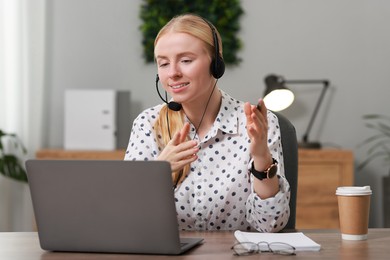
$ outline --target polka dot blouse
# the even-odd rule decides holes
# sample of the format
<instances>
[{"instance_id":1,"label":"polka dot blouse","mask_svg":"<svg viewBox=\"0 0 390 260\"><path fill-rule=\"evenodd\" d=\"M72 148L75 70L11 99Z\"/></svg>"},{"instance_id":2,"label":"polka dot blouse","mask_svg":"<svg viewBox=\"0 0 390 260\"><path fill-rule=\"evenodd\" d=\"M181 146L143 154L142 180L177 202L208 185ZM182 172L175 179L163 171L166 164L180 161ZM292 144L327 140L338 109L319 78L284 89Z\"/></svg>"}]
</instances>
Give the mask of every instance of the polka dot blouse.
<instances>
[{"instance_id":1,"label":"polka dot blouse","mask_svg":"<svg viewBox=\"0 0 390 260\"><path fill-rule=\"evenodd\" d=\"M278 118L268 110L268 145L272 155L279 163L277 176L279 180L279 191L274 197L263 200L254 192L252 182L254 177L249 172L252 161L249 149L250 140L246 130L246 119L243 107L243 102L234 99L222 91L222 101L220 109L214 124L202 140L198 140L200 149L198 153L198 159L191 164L190 172L186 178L175 190L175 197L179 228L183 230L256 230L262 232L275 232L281 230L287 223L290 213L289 208L290 188L284 174L283 156ZM163 104L159 105L142 112L134 121L128 146L125 156L125 160L155 160L164 147L160 147L153 127ZM195 128L191 124L190 137L195 136Z\"/></svg>"}]
</instances>

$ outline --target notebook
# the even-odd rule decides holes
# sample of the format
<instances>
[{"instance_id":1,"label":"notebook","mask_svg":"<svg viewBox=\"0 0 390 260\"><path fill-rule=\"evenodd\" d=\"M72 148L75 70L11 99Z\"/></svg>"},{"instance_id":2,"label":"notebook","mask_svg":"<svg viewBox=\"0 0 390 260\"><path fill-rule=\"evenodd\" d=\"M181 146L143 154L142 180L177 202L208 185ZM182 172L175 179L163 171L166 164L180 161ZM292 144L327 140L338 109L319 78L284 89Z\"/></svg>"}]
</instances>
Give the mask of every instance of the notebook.
<instances>
[{"instance_id":1,"label":"notebook","mask_svg":"<svg viewBox=\"0 0 390 260\"><path fill-rule=\"evenodd\" d=\"M285 243L290 245L294 247L296 251L318 251L321 249L321 245L317 243L308 237L302 232L284 233L269 233L249 232L245 232L236 230L234 234L235 237L240 243L251 242L256 244L262 242L272 243L273 242Z\"/></svg>"},{"instance_id":2,"label":"notebook","mask_svg":"<svg viewBox=\"0 0 390 260\"><path fill-rule=\"evenodd\" d=\"M203 238L179 238L178 224L170 166L168 162L162 161L57 160L27 160L26 167L41 248L50 251L87 252L122 253L153 254L180 254L201 243Z\"/></svg>"}]
</instances>

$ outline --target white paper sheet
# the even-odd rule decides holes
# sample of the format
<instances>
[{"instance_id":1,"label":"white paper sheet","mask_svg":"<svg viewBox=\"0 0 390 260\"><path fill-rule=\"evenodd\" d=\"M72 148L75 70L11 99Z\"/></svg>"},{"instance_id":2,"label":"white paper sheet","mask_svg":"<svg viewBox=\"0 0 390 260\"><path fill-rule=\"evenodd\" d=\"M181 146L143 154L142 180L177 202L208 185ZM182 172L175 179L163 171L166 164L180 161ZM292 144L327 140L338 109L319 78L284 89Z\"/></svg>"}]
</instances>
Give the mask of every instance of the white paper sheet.
<instances>
[{"instance_id":1,"label":"white paper sheet","mask_svg":"<svg viewBox=\"0 0 390 260\"><path fill-rule=\"evenodd\" d=\"M237 230L234 234L236 239L240 242L250 242L257 243L265 241L269 243L274 242L283 242L295 247L296 251L320 251L321 245L315 242L301 232L287 233L271 233L249 232L243 232Z\"/></svg>"}]
</instances>

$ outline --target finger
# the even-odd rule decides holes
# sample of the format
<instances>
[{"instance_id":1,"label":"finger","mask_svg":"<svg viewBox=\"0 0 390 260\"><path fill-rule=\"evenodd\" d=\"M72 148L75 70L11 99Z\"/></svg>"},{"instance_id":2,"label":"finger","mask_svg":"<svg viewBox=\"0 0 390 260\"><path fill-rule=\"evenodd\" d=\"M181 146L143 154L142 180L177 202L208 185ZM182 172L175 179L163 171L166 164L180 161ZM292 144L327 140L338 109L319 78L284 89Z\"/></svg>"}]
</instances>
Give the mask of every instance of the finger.
<instances>
[{"instance_id":1,"label":"finger","mask_svg":"<svg viewBox=\"0 0 390 260\"><path fill-rule=\"evenodd\" d=\"M197 155L193 155L191 156L186 158L180 161L179 161L172 163L171 162L172 171L175 171L183 169L184 166L195 161L198 157Z\"/></svg>"},{"instance_id":2,"label":"finger","mask_svg":"<svg viewBox=\"0 0 390 260\"><path fill-rule=\"evenodd\" d=\"M187 122L186 122L180 132L180 143L184 142L189 133L190 129L190 124Z\"/></svg>"},{"instance_id":3,"label":"finger","mask_svg":"<svg viewBox=\"0 0 390 260\"><path fill-rule=\"evenodd\" d=\"M244 111L246 116L247 122L247 124L251 123L251 112L252 114L251 108L251 104L248 102L247 101L244 105Z\"/></svg>"},{"instance_id":4,"label":"finger","mask_svg":"<svg viewBox=\"0 0 390 260\"><path fill-rule=\"evenodd\" d=\"M261 108L259 109L260 111L264 117L265 118L267 118L267 109L265 104L263 100L264 99L259 99L258 106L259 107Z\"/></svg>"},{"instance_id":5,"label":"finger","mask_svg":"<svg viewBox=\"0 0 390 260\"><path fill-rule=\"evenodd\" d=\"M180 144L181 136L181 132L179 131L177 132L176 132L171 140L168 144L171 144L176 145Z\"/></svg>"},{"instance_id":6,"label":"finger","mask_svg":"<svg viewBox=\"0 0 390 260\"><path fill-rule=\"evenodd\" d=\"M181 143L178 145L177 146L176 152L178 153L191 149L198 148L198 143L194 140L189 140L191 141L186 141L182 143Z\"/></svg>"},{"instance_id":7,"label":"finger","mask_svg":"<svg viewBox=\"0 0 390 260\"><path fill-rule=\"evenodd\" d=\"M194 155L199 151L199 147L197 146L193 146L195 147L191 147L187 149L183 150L178 153L178 160L182 160L182 159L190 157Z\"/></svg>"},{"instance_id":8,"label":"finger","mask_svg":"<svg viewBox=\"0 0 390 260\"><path fill-rule=\"evenodd\" d=\"M262 130L261 125L259 122L259 120L256 115L254 115L253 113L252 118L253 123L248 125L247 126L247 130L248 134L252 141L253 138L256 138L261 135Z\"/></svg>"},{"instance_id":9,"label":"finger","mask_svg":"<svg viewBox=\"0 0 390 260\"><path fill-rule=\"evenodd\" d=\"M268 130L268 122L266 116L265 116L261 113L258 111L257 111L252 114L252 119L253 123L252 125L254 129L260 133L263 132L267 132Z\"/></svg>"},{"instance_id":10,"label":"finger","mask_svg":"<svg viewBox=\"0 0 390 260\"><path fill-rule=\"evenodd\" d=\"M196 154L199 150L199 146L193 146L196 145L196 141L191 140L176 146L175 150L176 150L174 154L173 153L170 161L173 169L182 169L185 165L194 161L198 158Z\"/></svg>"},{"instance_id":11,"label":"finger","mask_svg":"<svg viewBox=\"0 0 390 260\"><path fill-rule=\"evenodd\" d=\"M258 117L261 123L266 126L268 125L267 114L267 109L263 100L261 99L259 99L259 101L254 112Z\"/></svg>"},{"instance_id":12,"label":"finger","mask_svg":"<svg viewBox=\"0 0 390 260\"><path fill-rule=\"evenodd\" d=\"M251 115L252 122L255 127L256 128L260 128L262 123L261 118L262 116L259 111L255 108L253 113Z\"/></svg>"},{"instance_id":13,"label":"finger","mask_svg":"<svg viewBox=\"0 0 390 260\"><path fill-rule=\"evenodd\" d=\"M255 106L256 105L249 105L247 109L250 110L247 112L250 118L248 121L250 122L248 123L256 124L257 127L261 126L258 124L262 122L263 113L259 110L263 109L261 107L261 103L259 103Z\"/></svg>"},{"instance_id":14,"label":"finger","mask_svg":"<svg viewBox=\"0 0 390 260\"><path fill-rule=\"evenodd\" d=\"M192 156L186 158L181 161L181 162L183 165L183 166L190 163L194 162L198 157L196 154L195 154L191 155Z\"/></svg>"}]
</instances>

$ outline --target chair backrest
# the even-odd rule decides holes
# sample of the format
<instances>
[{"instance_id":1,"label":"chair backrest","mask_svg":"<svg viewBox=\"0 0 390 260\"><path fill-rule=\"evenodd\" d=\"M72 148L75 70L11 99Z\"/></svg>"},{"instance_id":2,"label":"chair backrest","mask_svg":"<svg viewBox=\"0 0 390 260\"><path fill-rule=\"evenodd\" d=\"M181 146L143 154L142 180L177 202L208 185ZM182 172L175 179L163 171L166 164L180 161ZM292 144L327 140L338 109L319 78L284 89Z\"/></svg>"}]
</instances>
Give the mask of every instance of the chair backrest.
<instances>
[{"instance_id":1,"label":"chair backrest","mask_svg":"<svg viewBox=\"0 0 390 260\"><path fill-rule=\"evenodd\" d=\"M278 117L281 134L281 139L285 172L286 179L287 179L290 185L290 204L289 202L290 210L290 217L288 222L284 229L295 229L296 217L296 201L297 195L298 173L298 145L295 127L292 124L288 119L279 113L275 112L273 113Z\"/></svg>"}]
</instances>

